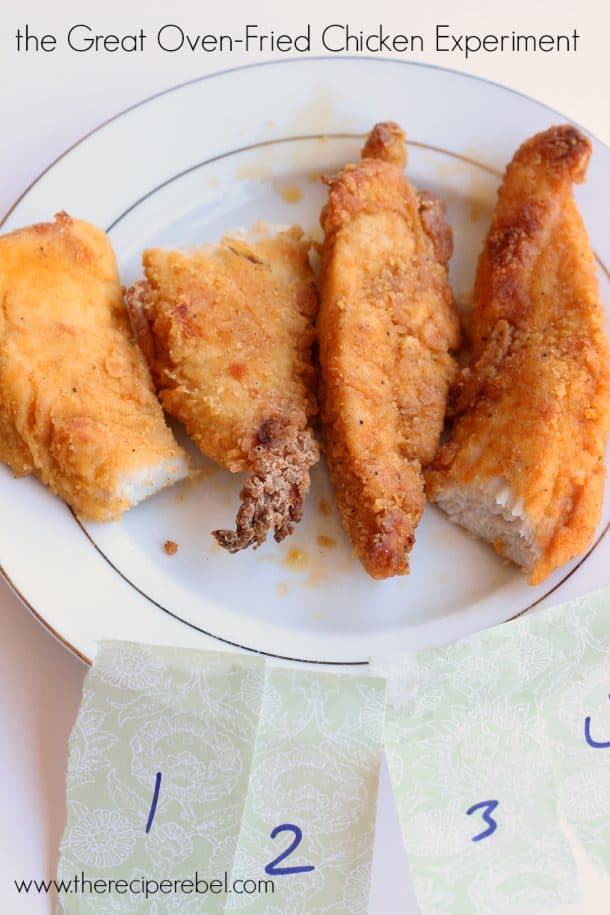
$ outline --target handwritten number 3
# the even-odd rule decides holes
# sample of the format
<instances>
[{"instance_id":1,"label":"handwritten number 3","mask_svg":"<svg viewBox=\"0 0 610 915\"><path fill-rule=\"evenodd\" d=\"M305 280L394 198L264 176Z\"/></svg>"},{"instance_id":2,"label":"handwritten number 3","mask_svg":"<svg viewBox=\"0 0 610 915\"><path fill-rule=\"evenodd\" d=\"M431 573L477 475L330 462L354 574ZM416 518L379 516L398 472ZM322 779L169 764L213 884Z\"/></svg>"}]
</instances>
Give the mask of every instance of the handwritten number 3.
<instances>
[{"instance_id":1,"label":"handwritten number 3","mask_svg":"<svg viewBox=\"0 0 610 915\"><path fill-rule=\"evenodd\" d=\"M486 809L482 816L483 821L489 825L486 830L472 838L472 842L477 842L493 834L497 828L497 823L491 815L498 806L499 801L495 800L491 800L478 803L469 808L465 813L470 816L479 810Z\"/></svg>"},{"instance_id":2,"label":"handwritten number 3","mask_svg":"<svg viewBox=\"0 0 610 915\"><path fill-rule=\"evenodd\" d=\"M313 865L285 867L279 867L277 866L296 850L302 840L302 831L298 826L291 824L283 824L275 827L269 836L274 839L282 832L288 831L293 833L294 838L291 844L276 858L265 867L265 874L272 876L281 876L309 872L315 869Z\"/></svg>"}]
</instances>

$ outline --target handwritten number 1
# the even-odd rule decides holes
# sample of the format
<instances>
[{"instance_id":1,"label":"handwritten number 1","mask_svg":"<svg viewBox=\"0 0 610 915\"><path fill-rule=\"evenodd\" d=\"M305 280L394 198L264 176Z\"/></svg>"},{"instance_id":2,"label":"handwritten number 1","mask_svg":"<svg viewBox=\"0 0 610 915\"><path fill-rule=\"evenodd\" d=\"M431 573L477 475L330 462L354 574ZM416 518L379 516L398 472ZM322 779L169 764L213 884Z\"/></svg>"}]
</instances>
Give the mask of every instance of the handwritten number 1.
<instances>
[{"instance_id":1,"label":"handwritten number 1","mask_svg":"<svg viewBox=\"0 0 610 915\"><path fill-rule=\"evenodd\" d=\"M478 803L469 808L465 813L469 816L479 810L486 809L482 816L483 821L487 823L489 828L472 838L472 842L477 842L493 834L497 828L497 823L491 815L498 806L499 801L495 800L491 800Z\"/></svg>"},{"instance_id":2,"label":"handwritten number 1","mask_svg":"<svg viewBox=\"0 0 610 915\"><path fill-rule=\"evenodd\" d=\"M279 867L277 866L296 850L302 839L302 831L298 826L291 824L283 824L275 827L269 836L273 839L283 831L293 832L294 838L292 842L277 858L265 866L265 874L272 876L281 876L309 872L315 869L313 865L285 867Z\"/></svg>"},{"instance_id":3,"label":"handwritten number 1","mask_svg":"<svg viewBox=\"0 0 610 915\"><path fill-rule=\"evenodd\" d=\"M149 814L146 826L146 834L149 834L154 818L158 801L161 781L162 776L161 772L157 772L156 775L153 797Z\"/></svg>"},{"instance_id":4,"label":"handwritten number 1","mask_svg":"<svg viewBox=\"0 0 610 915\"><path fill-rule=\"evenodd\" d=\"M610 748L610 741L602 742L597 741L592 738L590 730L591 720L590 716L585 717L584 729L584 733L585 739L588 745L593 748ZM610 695L608 697L610 700Z\"/></svg>"}]
</instances>

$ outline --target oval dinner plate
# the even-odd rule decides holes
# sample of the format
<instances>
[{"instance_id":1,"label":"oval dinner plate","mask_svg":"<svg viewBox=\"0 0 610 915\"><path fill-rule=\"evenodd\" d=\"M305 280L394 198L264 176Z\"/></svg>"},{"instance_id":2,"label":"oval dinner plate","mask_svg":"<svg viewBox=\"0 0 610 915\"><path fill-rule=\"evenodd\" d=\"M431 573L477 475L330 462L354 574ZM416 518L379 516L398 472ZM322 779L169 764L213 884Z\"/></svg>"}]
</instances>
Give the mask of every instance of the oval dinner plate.
<instances>
[{"instance_id":1,"label":"oval dinner plate","mask_svg":"<svg viewBox=\"0 0 610 915\"><path fill-rule=\"evenodd\" d=\"M566 598L604 584L607 577L599 547L557 572L542 587L529 588L523 575L429 506L418 529L410 576L378 583L368 578L352 555L337 516L324 464L316 467L303 521L292 538L231 556L216 546L209 531L232 524L241 480L194 456L202 471L197 479L164 492L127 514L120 523L80 525L67 507L31 478L15 480L5 466L0 468L0 561L5 577L34 613L73 650L90 660L99 640L110 638L203 647L212 640L283 658L315 663L360 665L372 654L386 654L450 640L508 619L538 603ZM125 284L139 277L141 250L150 245L181 246L217 240L224 231L256 222L295 223L316 232L325 193L319 177L357 158L364 135L376 121L390 118L401 122L409 139L408 175L415 185L437 191L446 201L457 244L451 270L456 297L467 305L481 243L488 227L500 174L524 138L564 119L538 103L499 86L450 71L386 60L325 58L276 62L221 73L169 90L134 107L104 125L63 155L20 199L4 222L4 230L51 218L59 209L93 222L110 232ZM604 266L610 259L606 201L610 198L610 151L596 140L587 184L576 192L599 262L604 302L610 302L609 278ZM595 542L599 544L610 519L608 495ZM166 556L162 544L169 539L179 544L177 555Z\"/></svg>"}]
</instances>

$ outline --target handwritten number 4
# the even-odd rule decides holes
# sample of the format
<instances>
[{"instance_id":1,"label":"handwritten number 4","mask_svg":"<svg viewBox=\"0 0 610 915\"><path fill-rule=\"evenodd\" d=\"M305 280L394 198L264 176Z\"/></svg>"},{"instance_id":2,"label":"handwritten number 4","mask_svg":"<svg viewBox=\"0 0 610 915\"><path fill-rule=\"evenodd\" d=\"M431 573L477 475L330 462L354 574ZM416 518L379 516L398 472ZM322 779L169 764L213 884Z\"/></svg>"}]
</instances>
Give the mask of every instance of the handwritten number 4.
<instances>
[{"instance_id":1,"label":"handwritten number 4","mask_svg":"<svg viewBox=\"0 0 610 915\"><path fill-rule=\"evenodd\" d=\"M590 728L591 724L591 720L590 716L585 717L584 729L584 733L585 739L588 745L593 748L610 748L610 741L602 742L594 740L591 736ZM610 695L608 697L610 700Z\"/></svg>"},{"instance_id":2,"label":"handwritten number 4","mask_svg":"<svg viewBox=\"0 0 610 915\"><path fill-rule=\"evenodd\" d=\"M282 832L288 831L293 833L294 838L291 844L276 858L265 867L265 873L270 876L281 876L309 872L315 869L313 865L282 867L277 866L295 851L302 840L302 831L298 826L291 824L283 824L275 827L269 836L274 839Z\"/></svg>"},{"instance_id":3,"label":"handwritten number 4","mask_svg":"<svg viewBox=\"0 0 610 915\"><path fill-rule=\"evenodd\" d=\"M482 815L483 821L488 824L488 828L484 831L472 838L472 842L477 842L493 834L496 830L498 825L491 815L498 806L499 801L495 800L490 800L478 803L469 808L465 813L470 816L479 810L485 811Z\"/></svg>"}]
</instances>

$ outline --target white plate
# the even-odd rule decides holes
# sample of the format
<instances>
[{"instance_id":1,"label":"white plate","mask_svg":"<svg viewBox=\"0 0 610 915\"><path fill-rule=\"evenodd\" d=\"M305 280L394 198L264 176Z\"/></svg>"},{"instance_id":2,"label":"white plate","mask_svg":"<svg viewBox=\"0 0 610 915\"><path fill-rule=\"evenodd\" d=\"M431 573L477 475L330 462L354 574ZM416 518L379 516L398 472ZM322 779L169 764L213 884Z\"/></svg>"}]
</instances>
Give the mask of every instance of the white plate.
<instances>
[{"instance_id":1,"label":"white plate","mask_svg":"<svg viewBox=\"0 0 610 915\"><path fill-rule=\"evenodd\" d=\"M231 557L215 545L208 531L232 523L241 480L204 462L203 478L169 491L128 513L119 524L80 526L67 508L33 479L14 480L6 468L0 467L0 565L21 598L60 638L88 659L95 655L95 641L110 637L201 647L212 639L277 656L320 663L361 664L367 657L449 640L507 619L548 597L562 598L576 561L555 574L541 587L529 588L522 574L428 507L417 532L410 577L379 583L368 578L352 555L335 513L321 513L320 499L333 499L324 467L316 467L303 521L293 538ZM403 124L410 140L408 174L415 185L439 191L447 203L457 242L451 274L458 299L472 288L477 255L489 221L499 175L522 139L563 119L547 108L498 86L449 71L374 59L307 59L233 70L176 88L132 108L94 132L55 163L21 198L3 225L6 230L51 217L60 208L109 230L126 284L138 276L140 251L149 244L178 245L216 240L223 231L262 220L316 227L325 191L316 177L357 157L363 135L376 121L391 118ZM610 198L610 152L596 140L588 183L576 192L600 262L610 262L606 201ZM579 567L578 590L582 592L603 583L605 574L598 550ZM167 538L179 543L178 554L168 558L161 545ZM607 496L597 542L609 523L610 502ZM610 302L609 276L600 269L604 300ZM320 546L319 536L336 543Z\"/></svg>"}]
</instances>

